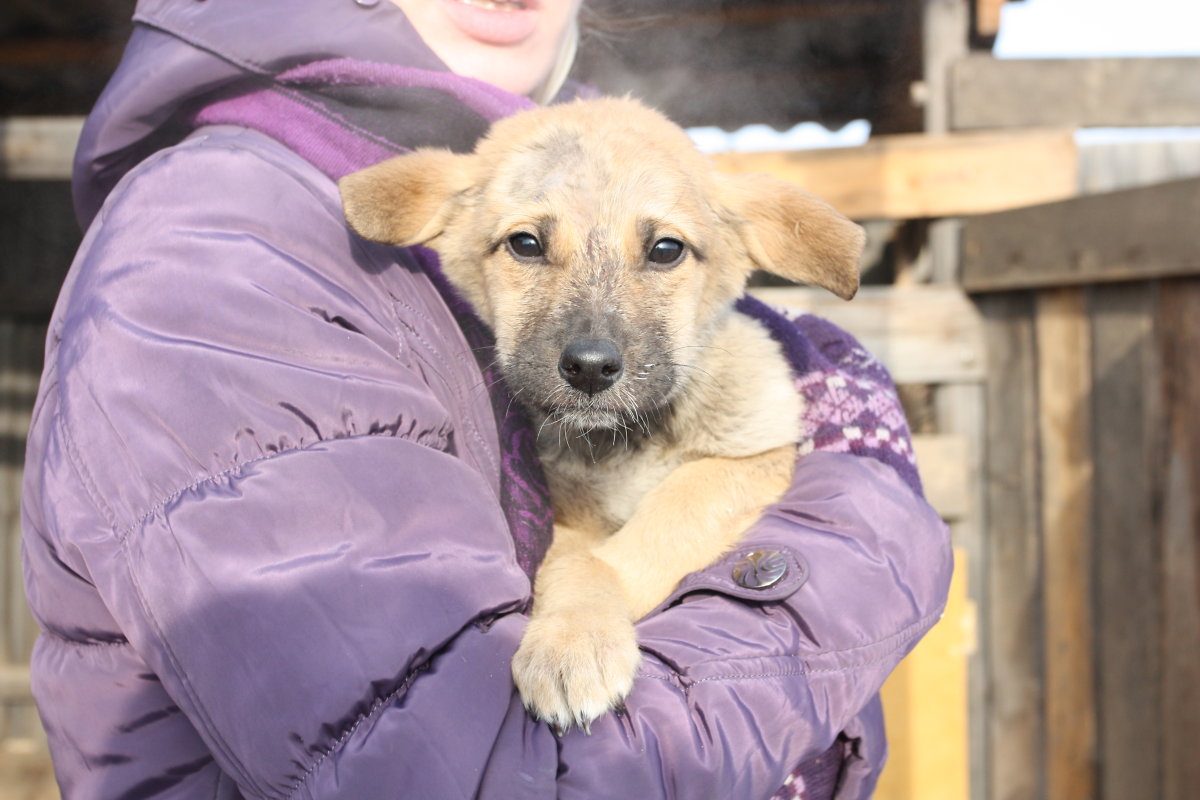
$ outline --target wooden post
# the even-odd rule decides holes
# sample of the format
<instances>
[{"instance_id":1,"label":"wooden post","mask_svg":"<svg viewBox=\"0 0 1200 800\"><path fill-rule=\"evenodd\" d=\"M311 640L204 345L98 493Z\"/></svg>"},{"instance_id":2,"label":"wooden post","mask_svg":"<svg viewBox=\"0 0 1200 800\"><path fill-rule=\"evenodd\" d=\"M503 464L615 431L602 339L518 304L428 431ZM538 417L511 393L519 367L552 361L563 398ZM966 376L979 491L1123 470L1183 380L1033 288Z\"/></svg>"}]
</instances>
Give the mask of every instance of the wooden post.
<instances>
[{"instance_id":1,"label":"wooden post","mask_svg":"<svg viewBox=\"0 0 1200 800\"><path fill-rule=\"evenodd\" d=\"M1158 284L1144 282L1117 286L1097 286L1090 290L1094 373L1092 402L1095 470L1095 627L1097 643L1099 723L1099 778L1105 798L1162 797L1161 634L1160 577L1163 565L1157 512L1163 474L1161 431L1160 355L1156 335Z\"/></svg>"},{"instance_id":2,"label":"wooden post","mask_svg":"<svg viewBox=\"0 0 1200 800\"><path fill-rule=\"evenodd\" d=\"M1200 424L1196 419L1200 400L1200 280L1163 282L1161 310L1163 353L1163 379L1167 410L1166 477L1163 516L1163 570L1161 574L1163 614L1163 703L1160 723L1163 734L1164 768L1162 797L1166 800L1191 800L1200 786L1200 760L1196 756L1196 744L1200 739L1200 618Z\"/></svg>"},{"instance_id":3,"label":"wooden post","mask_svg":"<svg viewBox=\"0 0 1200 800\"><path fill-rule=\"evenodd\" d=\"M1056 289L1037 294L1036 327L1038 366L1039 429L1041 438L1042 512L1044 582L1043 607L1045 630L1046 796L1055 800L1090 800L1096 795L1096 719L1094 685L1095 665L1093 651L1094 625L1091 610L1092 516L1093 466L1091 448L1091 341L1083 289Z\"/></svg>"},{"instance_id":4,"label":"wooden post","mask_svg":"<svg viewBox=\"0 0 1200 800\"><path fill-rule=\"evenodd\" d=\"M986 442L983 482L986 501L987 539L986 596L990 599L988 624L984 629L988 663L986 692L987 704L978 711L987 726L987 783L981 796L996 800L1034 800L1043 797L1044 733L1042 710L1042 566L1041 521L1037 503L1039 487L1037 365L1032 292L1013 292L979 298L978 305L983 316L988 363L986 394Z\"/></svg>"}]
</instances>

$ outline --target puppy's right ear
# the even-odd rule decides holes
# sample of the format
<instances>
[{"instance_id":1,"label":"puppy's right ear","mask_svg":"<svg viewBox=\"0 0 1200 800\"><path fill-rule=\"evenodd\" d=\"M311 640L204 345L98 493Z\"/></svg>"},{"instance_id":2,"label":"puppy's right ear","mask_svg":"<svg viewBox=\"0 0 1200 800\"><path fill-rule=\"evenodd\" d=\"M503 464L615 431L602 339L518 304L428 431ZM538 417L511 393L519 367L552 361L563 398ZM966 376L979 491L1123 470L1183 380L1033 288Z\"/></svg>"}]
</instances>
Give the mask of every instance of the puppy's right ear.
<instances>
[{"instance_id":1,"label":"puppy's right ear","mask_svg":"<svg viewBox=\"0 0 1200 800\"><path fill-rule=\"evenodd\" d=\"M428 242L442 232L456 205L455 200L474 186L474 156L458 155L443 149L418 149L412 153L390 159L344 177L338 182L346 219L353 230L366 239L383 243L405 246Z\"/></svg>"}]
</instances>

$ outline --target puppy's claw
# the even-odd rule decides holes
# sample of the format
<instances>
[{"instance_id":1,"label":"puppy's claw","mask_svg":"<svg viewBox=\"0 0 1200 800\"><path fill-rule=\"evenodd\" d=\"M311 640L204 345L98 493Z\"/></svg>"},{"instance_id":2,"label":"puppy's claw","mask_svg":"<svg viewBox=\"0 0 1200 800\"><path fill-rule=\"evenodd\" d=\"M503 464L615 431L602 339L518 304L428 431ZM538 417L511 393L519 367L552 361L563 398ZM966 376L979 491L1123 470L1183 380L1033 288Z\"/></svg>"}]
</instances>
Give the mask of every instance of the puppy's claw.
<instances>
[{"instance_id":1,"label":"puppy's claw","mask_svg":"<svg viewBox=\"0 0 1200 800\"><path fill-rule=\"evenodd\" d=\"M551 723L559 731L565 732L573 723L589 734L591 722L621 702L630 691L640 656L632 623L627 617L603 614L587 609L533 617L513 661L513 676L526 708L537 718Z\"/></svg>"}]
</instances>

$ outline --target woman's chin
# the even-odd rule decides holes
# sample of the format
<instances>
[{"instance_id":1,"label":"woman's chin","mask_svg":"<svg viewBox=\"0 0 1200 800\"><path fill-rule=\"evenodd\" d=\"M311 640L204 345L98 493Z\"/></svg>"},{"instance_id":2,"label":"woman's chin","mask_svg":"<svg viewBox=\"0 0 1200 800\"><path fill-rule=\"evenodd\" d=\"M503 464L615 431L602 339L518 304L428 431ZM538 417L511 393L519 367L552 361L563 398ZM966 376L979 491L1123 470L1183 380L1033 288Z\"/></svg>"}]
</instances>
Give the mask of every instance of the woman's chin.
<instances>
[{"instance_id":1,"label":"woman's chin","mask_svg":"<svg viewBox=\"0 0 1200 800\"><path fill-rule=\"evenodd\" d=\"M472 47L458 48L438 55L455 74L484 81L514 94L529 95L541 84L552 65L547 63L546 69L531 75L529 55L520 47L486 47L474 42Z\"/></svg>"},{"instance_id":2,"label":"woman's chin","mask_svg":"<svg viewBox=\"0 0 1200 800\"><path fill-rule=\"evenodd\" d=\"M537 89L551 72L558 60L579 0L393 0L428 46L454 73L488 82L514 94L529 95Z\"/></svg>"}]
</instances>

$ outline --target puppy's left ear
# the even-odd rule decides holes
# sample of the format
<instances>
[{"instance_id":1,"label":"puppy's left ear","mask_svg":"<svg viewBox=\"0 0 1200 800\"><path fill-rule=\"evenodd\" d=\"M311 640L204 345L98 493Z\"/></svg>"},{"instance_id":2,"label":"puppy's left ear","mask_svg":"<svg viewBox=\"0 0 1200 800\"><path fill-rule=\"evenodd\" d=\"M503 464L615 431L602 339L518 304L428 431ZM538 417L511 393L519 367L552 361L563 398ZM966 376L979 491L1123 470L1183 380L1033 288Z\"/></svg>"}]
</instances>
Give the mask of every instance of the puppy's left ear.
<instances>
[{"instance_id":1,"label":"puppy's left ear","mask_svg":"<svg viewBox=\"0 0 1200 800\"><path fill-rule=\"evenodd\" d=\"M390 159L344 177L338 182L346 219L353 230L366 239L384 243L405 246L426 243L441 233L456 207L456 200L474 185L474 157L437 149L418 149L412 153Z\"/></svg>"},{"instance_id":2,"label":"puppy's left ear","mask_svg":"<svg viewBox=\"0 0 1200 800\"><path fill-rule=\"evenodd\" d=\"M720 175L725 209L739 229L748 252L757 267L789 280L818 285L847 301L856 294L859 284L859 264L865 242L865 234L862 228L838 212L825 202L789 183L766 175Z\"/></svg>"}]
</instances>

